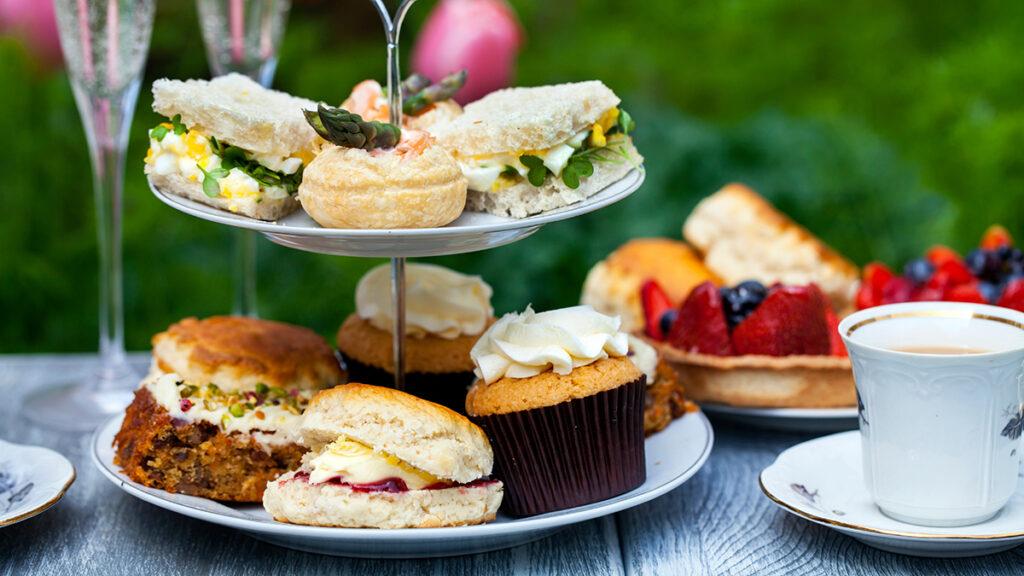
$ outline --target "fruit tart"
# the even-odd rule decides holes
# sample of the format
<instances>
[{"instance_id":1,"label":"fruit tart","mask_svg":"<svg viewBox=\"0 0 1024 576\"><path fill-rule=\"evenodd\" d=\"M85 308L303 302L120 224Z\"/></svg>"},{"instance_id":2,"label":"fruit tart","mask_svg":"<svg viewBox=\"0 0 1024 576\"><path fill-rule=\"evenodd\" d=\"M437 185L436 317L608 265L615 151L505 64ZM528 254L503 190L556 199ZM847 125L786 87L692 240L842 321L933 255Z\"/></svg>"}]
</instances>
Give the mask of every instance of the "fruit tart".
<instances>
[{"instance_id":1,"label":"fruit tart","mask_svg":"<svg viewBox=\"0 0 1024 576\"><path fill-rule=\"evenodd\" d=\"M659 286L652 281L642 287L646 319L645 336L654 342L686 386L688 396L699 403L713 403L744 407L826 408L855 406L856 398L851 366L837 331L838 320L827 298L816 284L798 285L775 284L767 287L756 281L745 281L731 287L718 287L709 281L697 286L676 310L668 306Z\"/></svg>"},{"instance_id":2,"label":"fruit tart","mask_svg":"<svg viewBox=\"0 0 1024 576\"><path fill-rule=\"evenodd\" d=\"M1013 245L1012 238L1005 228L997 225L989 228L984 235L979 246L962 257L957 252L946 246L932 246L924 256L906 263L900 276L883 264L876 261L864 267L862 282L855 299L856 307L862 309L885 304L920 301L952 301L991 304L1024 311L1024 253Z\"/></svg>"}]
</instances>

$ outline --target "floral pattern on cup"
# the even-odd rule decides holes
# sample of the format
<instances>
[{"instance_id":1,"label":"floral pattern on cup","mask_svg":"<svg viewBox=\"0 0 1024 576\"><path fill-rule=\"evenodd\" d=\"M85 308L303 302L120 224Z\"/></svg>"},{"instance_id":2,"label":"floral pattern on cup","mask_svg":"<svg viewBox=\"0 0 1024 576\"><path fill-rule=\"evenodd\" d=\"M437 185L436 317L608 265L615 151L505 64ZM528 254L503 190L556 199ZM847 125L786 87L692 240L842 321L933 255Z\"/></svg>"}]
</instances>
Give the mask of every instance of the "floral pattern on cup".
<instances>
[{"instance_id":1,"label":"floral pattern on cup","mask_svg":"<svg viewBox=\"0 0 1024 576\"><path fill-rule=\"evenodd\" d=\"M1024 403L1017 406L1011 406L1006 409L1006 414L1010 419L1002 430L1001 435L1013 440L1020 439L1024 431Z\"/></svg>"}]
</instances>

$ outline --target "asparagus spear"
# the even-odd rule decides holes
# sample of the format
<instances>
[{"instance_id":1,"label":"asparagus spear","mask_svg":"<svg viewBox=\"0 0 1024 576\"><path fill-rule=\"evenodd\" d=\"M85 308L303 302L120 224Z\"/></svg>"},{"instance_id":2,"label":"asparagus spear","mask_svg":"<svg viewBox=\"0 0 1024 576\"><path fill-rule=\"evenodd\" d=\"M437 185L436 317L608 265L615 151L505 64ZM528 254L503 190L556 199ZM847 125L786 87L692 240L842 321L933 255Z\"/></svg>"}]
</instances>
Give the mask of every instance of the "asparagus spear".
<instances>
[{"instance_id":1,"label":"asparagus spear","mask_svg":"<svg viewBox=\"0 0 1024 576\"><path fill-rule=\"evenodd\" d=\"M402 133L398 127L388 123L373 121L364 121L360 115L351 113L342 108L332 108L319 103L317 111L307 110L303 111L307 121L321 137L339 146L369 150L376 148L387 148L396 146Z\"/></svg>"},{"instance_id":2,"label":"asparagus spear","mask_svg":"<svg viewBox=\"0 0 1024 576\"><path fill-rule=\"evenodd\" d=\"M431 104L451 98L465 83L468 71L463 70L444 77L440 82L426 87L414 94L407 96L403 102L403 113L415 115Z\"/></svg>"},{"instance_id":3,"label":"asparagus spear","mask_svg":"<svg viewBox=\"0 0 1024 576\"><path fill-rule=\"evenodd\" d=\"M431 85L430 79L418 73L414 73L402 82L401 87L403 99L420 92Z\"/></svg>"}]
</instances>

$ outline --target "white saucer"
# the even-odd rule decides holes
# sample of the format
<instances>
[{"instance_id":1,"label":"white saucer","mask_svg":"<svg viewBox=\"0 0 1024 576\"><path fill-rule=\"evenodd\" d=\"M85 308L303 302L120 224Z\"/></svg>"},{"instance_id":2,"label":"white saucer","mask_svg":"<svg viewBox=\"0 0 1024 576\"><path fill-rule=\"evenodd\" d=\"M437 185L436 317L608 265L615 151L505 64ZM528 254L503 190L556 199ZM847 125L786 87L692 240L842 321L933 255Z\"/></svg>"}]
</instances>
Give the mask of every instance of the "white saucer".
<instances>
[{"instance_id":1,"label":"white saucer","mask_svg":"<svg viewBox=\"0 0 1024 576\"><path fill-rule=\"evenodd\" d=\"M191 517L242 530L255 538L281 546L315 553L372 558L408 558L449 556L478 553L516 546L546 537L570 525L623 510L653 499L677 487L696 474L710 454L713 443L713 433L709 422L701 412L695 412L680 418L646 441L647 480L641 486L625 494L594 504L522 519L514 519L499 513L497 521L484 525L447 528L388 530L332 528L293 525L275 522L260 505L227 505L203 498L174 494L145 487L128 479L113 462L112 441L121 424L121 415L112 419L98 429L91 440L93 460L102 473L127 493L163 508Z\"/></svg>"},{"instance_id":2,"label":"white saucer","mask_svg":"<svg viewBox=\"0 0 1024 576\"><path fill-rule=\"evenodd\" d=\"M879 549L902 554L931 557L967 557L996 553L1024 544L1024 481L1006 507L991 520L971 526L942 528L921 526L900 522L882 514L874 504L862 481L861 441L858 432L845 432L808 441L784 451L760 476L761 488L768 498L790 513L841 532Z\"/></svg>"},{"instance_id":3,"label":"white saucer","mask_svg":"<svg viewBox=\"0 0 1024 576\"><path fill-rule=\"evenodd\" d=\"M701 408L710 415L742 424L761 428L785 431L818 433L823 432L833 432L858 429L858 413L856 407L844 408L749 408L707 403L702 403Z\"/></svg>"},{"instance_id":4,"label":"white saucer","mask_svg":"<svg viewBox=\"0 0 1024 576\"><path fill-rule=\"evenodd\" d=\"M71 462L57 452L41 447L14 444L0 440L0 527L11 525L39 514L56 504L75 480L75 470Z\"/></svg>"},{"instance_id":5,"label":"white saucer","mask_svg":"<svg viewBox=\"0 0 1024 576\"><path fill-rule=\"evenodd\" d=\"M505 245L532 235L544 224L576 217L599 209L624 199L638 189L645 179L645 171L641 165L627 173L623 178L584 200L566 207L521 219L507 218L479 212L465 212L453 223L440 228L380 230L322 228L301 209L277 222L266 222L220 210L179 196L165 193L151 185L151 190L157 198L172 208L205 220L260 232L273 242L288 247L317 253L369 257L422 257L471 252Z\"/></svg>"}]
</instances>

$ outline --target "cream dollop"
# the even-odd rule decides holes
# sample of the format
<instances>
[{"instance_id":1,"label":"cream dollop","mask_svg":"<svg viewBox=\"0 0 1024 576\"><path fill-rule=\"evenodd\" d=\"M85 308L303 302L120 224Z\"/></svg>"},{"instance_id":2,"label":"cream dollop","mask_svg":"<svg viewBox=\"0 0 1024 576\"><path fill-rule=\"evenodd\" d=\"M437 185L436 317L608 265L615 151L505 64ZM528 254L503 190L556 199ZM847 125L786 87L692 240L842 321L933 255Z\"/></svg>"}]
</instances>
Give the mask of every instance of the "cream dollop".
<instances>
[{"instance_id":1,"label":"cream dollop","mask_svg":"<svg viewBox=\"0 0 1024 576\"><path fill-rule=\"evenodd\" d=\"M494 313L490 301L493 289L478 276L468 276L440 266L425 264L406 264L406 334L415 337L423 337L429 334L452 340L463 335L479 335L483 330ZM392 306L390 266L382 265L371 270L360 280L356 292L356 302L357 314L378 329L392 331L394 314Z\"/></svg>"},{"instance_id":2,"label":"cream dollop","mask_svg":"<svg viewBox=\"0 0 1024 576\"><path fill-rule=\"evenodd\" d=\"M470 352L476 367L476 375L488 384L504 377L525 378L537 375L549 369L560 375L569 374L574 368L587 365L605 358L625 356L629 350L628 334L620 331L620 319L598 313L590 306L584 305L537 313L528 306L524 312L506 314L481 336Z\"/></svg>"},{"instance_id":3,"label":"cream dollop","mask_svg":"<svg viewBox=\"0 0 1024 576\"><path fill-rule=\"evenodd\" d=\"M631 360L646 376L646 384L649 386L655 383L657 372L658 357L657 352L654 348L638 337L630 335L629 340L630 351L629 355Z\"/></svg>"},{"instance_id":4,"label":"cream dollop","mask_svg":"<svg viewBox=\"0 0 1024 576\"><path fill-rule=\"evenodd\" d=\"M310 484L318 484L337 477L350 484L372 484L391 478L401 478L409 489L418 490L435 483L440 480L425 472L415 469L395 457L375 452L371 447L345 437L341 437L326 447L324 451L309 462L310 473L309 480Z\"/></svg>"}]
</instances>

